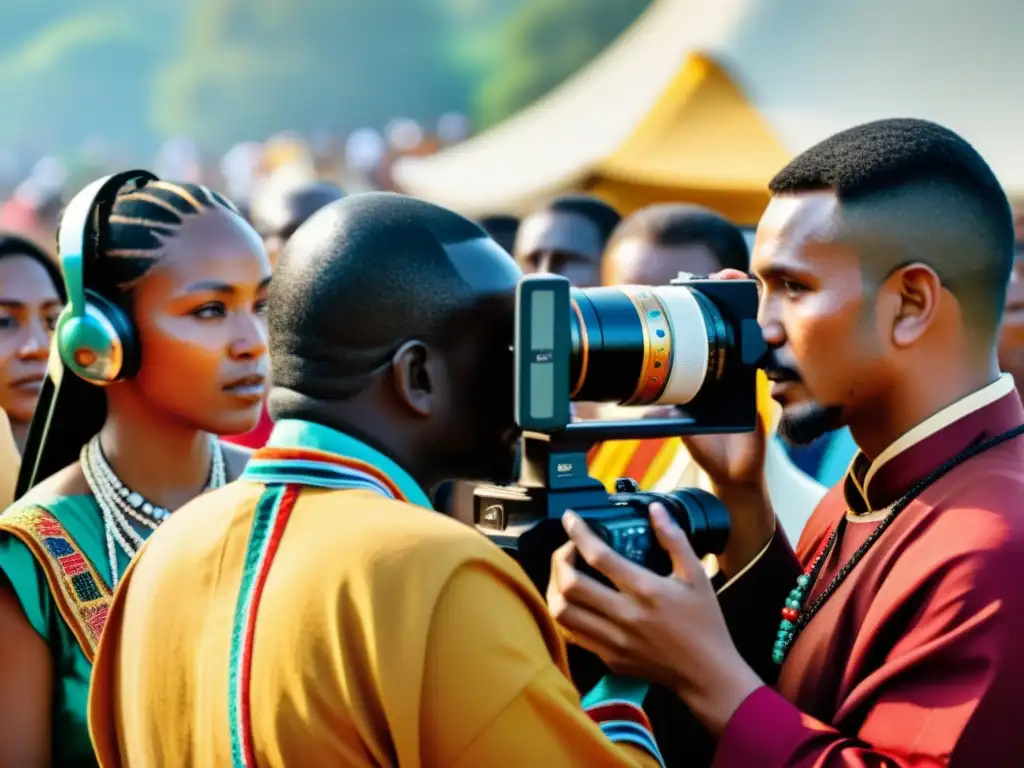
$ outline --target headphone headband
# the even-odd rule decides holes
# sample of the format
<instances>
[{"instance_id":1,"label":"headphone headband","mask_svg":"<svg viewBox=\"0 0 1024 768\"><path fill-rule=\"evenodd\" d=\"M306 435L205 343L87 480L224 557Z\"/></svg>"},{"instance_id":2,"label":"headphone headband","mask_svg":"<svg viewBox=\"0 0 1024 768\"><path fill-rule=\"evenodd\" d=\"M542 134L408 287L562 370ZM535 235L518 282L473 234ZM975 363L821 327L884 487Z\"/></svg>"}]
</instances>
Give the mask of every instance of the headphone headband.
<instances>
[{"instance_id":1,"label":"headphone headband","mask_svg":"<svg viewBox=\"0 0 1024 768\"><path fill-rule=\"evenodd\" d=\"M67 290L69 317L84 317L86 309L85 261L90 243L90 236L93 225L92 214L98 204L112 202L121 188L132 181L140 179L144 182L157 180L156 176L144 170L132 170L103 177L90 183L71 199L62 215L57 235L59 257Z\"/></svg>"},{"instance_id":2,"label":"headphone headband","mask_svg":"<svg viewBox=\"0 0 1024 768\"><path fill-rule=\"evenodd\" d=\"M132 375L139 365L139 353L131 321L116 305L86 287L85 263L100 245L100 232L94 229L93 215L98 206L112 205L119 190L132 181L152 181L158 178L147 171L135 170L104 177L89 184L70 201L61 219L57 239L68 303L57 322L55 336L61 361L78 376L94 384L103 385Z\"/></svg>"}]
</instances>

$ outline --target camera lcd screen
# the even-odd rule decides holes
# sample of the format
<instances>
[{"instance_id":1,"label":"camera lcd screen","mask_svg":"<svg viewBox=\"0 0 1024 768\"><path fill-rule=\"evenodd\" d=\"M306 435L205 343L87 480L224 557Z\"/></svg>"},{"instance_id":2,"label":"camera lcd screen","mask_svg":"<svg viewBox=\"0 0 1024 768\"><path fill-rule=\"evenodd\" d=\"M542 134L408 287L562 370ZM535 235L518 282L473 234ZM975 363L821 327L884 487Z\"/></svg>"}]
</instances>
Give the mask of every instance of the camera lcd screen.
<instances>
[{"instance_id":1,"label":"camera lcd screen","mask_svg":"<svg viewBox=\"0 0 1024 768\"><path fill-rule=\"evenodd\" d=\"M532 351L549 350L554 349L555 299L555 295L553 291L533 291L531 298L531 347Z\"/></svg>"},{"instance_id":2,"label":"camera lcd screen","mask_svg":"<svg viewBox=\"0 0 1024 768\"><path fill-rule=\"evenodd\" d=\"M535 419L551 419L554 414L554 366L553 362L539 363L530 364L530 416Z\"/></svg>"}]
</instances>

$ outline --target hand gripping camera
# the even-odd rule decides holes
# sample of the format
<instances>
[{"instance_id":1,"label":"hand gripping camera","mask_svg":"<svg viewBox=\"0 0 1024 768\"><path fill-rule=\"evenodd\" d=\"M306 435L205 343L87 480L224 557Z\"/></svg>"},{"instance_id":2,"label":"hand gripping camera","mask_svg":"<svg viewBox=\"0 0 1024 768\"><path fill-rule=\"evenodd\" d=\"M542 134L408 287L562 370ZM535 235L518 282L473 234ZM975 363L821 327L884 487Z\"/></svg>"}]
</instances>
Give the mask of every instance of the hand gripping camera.
<instances>
[{"instance_id":1,"label":"hand gripping camera","mask_svg":"<svg viewBox=\"0 0 1024 768\"><path fill-rule=\"evenodd\" d=\"M562 276L530 275L518 285L515 312L515 419L522 431L519 483L511 486L479 485L473 496L476 527L516 559L542 591L546 588L552 552L567 540L559 519L567 509L573 510L618 553L658 573L668 574L672 563L649 527L648 506L655 501L662 503L689 538L699 556L722 552L729 536L729 519L726 509L713 495L690 487L663 493L641 491L629 477L618 480L613 494L588 474L587 452L600 441L750 431L756 426L756 371L767 351L757 320L758 293L753 280L725 281L702 279L683 273L668 286L575 289ZM571 420L571 401L678 406L673 418L611 422Z\"/></svg>"}]
</instances>

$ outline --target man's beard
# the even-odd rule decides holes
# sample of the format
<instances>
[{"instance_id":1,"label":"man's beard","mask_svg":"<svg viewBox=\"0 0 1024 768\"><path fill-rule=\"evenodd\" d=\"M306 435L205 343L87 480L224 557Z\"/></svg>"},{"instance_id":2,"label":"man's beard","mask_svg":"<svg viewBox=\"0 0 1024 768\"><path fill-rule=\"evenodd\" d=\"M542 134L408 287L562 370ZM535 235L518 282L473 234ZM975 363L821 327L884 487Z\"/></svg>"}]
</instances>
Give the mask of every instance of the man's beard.
<instances>
[{"instance_id":1,"label":"man's beard","mask_svg":"<svg viewBox=\"0 0 1024 768\"><path fill-rule=\"evenodd\" d=\"M806 445L828 433L844 426L842 419L842 409L838 406L827 406L811 402L796 405L784 410L778 426L778 435L791 445L800 446Z\"/></svg>"}]
</instances>

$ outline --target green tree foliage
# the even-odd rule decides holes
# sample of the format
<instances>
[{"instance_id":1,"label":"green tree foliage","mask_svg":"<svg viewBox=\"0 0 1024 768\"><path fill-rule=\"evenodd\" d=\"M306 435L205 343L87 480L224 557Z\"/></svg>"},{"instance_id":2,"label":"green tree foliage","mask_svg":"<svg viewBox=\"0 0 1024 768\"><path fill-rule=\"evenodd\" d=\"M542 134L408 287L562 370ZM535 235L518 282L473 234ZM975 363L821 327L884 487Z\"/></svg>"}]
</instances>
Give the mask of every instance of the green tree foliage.
<instances>
[{"instance_id":1,"label":"green tree foliage","mask_svg":"<svg viewBox=\"0 0 1024 768\"><path fill-rule=\"evenodd\" d=\"M126 149L138 149L146 144L148 132L138 116L140 104L148 103L153 75L166 54L166 39L159 30L167 31L168 21L163 0L150 0L150 25L129 12L132 5L121 0L84 5L52 1L48 3L10 3L0 11L0 41L4 42L0 59L0 96L8 118L0 124L0 142L8 146L31 146L41 151L61 151L71 149L88 136L99 135Z\"/></svg>"},{"instance_id":2,"label":"green tree foliage","mask_svg":"<svg viewBox=\"0 0 1024 768\"><path fill-rule=\"evenodd\" d=\"M527 0L503 28L501 39L501 64L496 75L483 85L477 97L476 110L480 123L485 126L500 121L530 104L567 78L588 62L630 25L649 4L649 0Z\"/></svg>"},{"instance_id":3,"label":"green tree foliage","mask_svg":"<svg viewBox=\"0 0 1024 768\"><path fill-rule=\"evenodd\" d=\"M340 127L383 123L397 115L429 120L450 109L465 109L471 97L471 81L451 62L445 51L452 41L436 0L193 0L181 56L159 77L152 118L161 133L187 131L206 145L220 146L239 138L263 136L283 129L327 124Z\"/></svg>"},{"instance_id":4,"label":"green tree foliage","mask_svg":"<svg viewBox=\"0 0 1024 768\"><path fill-rule=\"evenodd\" d=\"M342 130L362 125L381 125L400 115L428 122L450 110L467 111L491 123L525 106L585 63L633 20L648 0L88 0L34 0L0 4L0 98L8 118L0 124L0 146L71 155L87 137L100 136L132 162L147 156L163 138L179 133L191 134L205 148L216 151L237 140L263 137L282 129L308 131L322 125Z\"/></svg>"}]
</instances>

